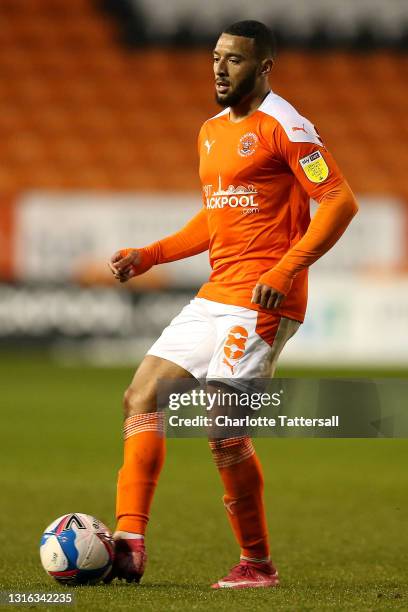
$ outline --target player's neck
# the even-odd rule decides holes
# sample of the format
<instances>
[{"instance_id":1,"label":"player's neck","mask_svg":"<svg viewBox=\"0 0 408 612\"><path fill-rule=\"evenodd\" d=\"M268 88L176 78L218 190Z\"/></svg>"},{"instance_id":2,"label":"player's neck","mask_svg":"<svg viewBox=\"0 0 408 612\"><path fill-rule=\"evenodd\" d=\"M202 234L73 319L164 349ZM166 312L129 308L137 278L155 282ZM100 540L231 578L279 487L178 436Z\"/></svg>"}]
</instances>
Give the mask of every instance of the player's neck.
<instances>
[{"instance_id":1,"label":"player's neck","mask_svg":"<svg viewBox=\"0 0 408 612\"><path fill-rule=\"evenodd\" d=\"M235 106L230 108L229 118L231 122L238 123L244 120L257 110L263 101L270 91L269 85L267 88L264 88L258 93L245 100L241 103Z\"/></svg>"}]
</instances>

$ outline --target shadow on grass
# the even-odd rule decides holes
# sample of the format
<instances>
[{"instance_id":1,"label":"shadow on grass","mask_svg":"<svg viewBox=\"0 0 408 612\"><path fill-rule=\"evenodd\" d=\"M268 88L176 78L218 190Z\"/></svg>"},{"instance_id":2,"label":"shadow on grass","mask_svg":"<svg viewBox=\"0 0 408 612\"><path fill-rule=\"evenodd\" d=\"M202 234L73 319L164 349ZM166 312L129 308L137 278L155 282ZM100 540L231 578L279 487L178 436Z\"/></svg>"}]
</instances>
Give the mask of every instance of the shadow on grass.
<instances>
[{"instance_id":1,"label":"shadow on grass","mask_svg":"<svg viewBox=\"0 0 408 612\"><path fill-rule=\"evenodd\" d=\"M147 590L169 590L173 589L191 591L203 590L204 591L214 591L208 583L195 583L187 584L189 583L165 582L144 582L140 584L121 582L112 583L104 587L120 589L134 589L146 591Z\"/></svg>"}]
</instances>

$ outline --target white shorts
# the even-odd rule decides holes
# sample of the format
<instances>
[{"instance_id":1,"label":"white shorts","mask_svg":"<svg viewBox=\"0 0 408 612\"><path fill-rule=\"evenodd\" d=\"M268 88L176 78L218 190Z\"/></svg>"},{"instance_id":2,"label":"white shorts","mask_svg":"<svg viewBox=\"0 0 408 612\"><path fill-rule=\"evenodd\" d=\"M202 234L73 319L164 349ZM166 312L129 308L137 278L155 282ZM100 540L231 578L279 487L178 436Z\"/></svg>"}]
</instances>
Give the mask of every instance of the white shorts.
<instances>
[{"instance_id":1,"label":"white shorts","mask_svg":"<svg viewBox=\"0 0 408 612\"><path fill-rule=\"evenodd\" d=\"M234 384L232 379L253 379L273 376L278 357L286 342L297 330L300 325L298 321L282 317L275 313L264 313L238 306L224 304L201 298L194 298L171 322L147 353L170 361L180 366L198 379L231 379L230 384Z\"/></svg>"}]
</instances>

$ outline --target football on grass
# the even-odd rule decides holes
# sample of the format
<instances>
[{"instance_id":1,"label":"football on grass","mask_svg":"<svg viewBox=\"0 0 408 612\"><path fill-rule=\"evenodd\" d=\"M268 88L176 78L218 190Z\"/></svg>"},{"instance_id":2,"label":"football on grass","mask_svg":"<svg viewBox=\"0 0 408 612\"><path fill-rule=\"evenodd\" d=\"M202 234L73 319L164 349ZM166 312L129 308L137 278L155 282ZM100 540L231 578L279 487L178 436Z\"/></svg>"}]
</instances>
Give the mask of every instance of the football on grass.
<instances>
[{"instance_id":1,"label":"football on grass","mask_svg":"<svg viewBox=\"0 0 408 612\"><path fill-rule=\"evenodd\" d=\"M103 579L110 571L114 556L114 547L111 532L102 522L92 516L80 513L72 513L60 517L53 521L46 529L41 537L40 552L41 562L47 573L59 582L67 584L93 584Z\"/></svg>"}]
</instances>

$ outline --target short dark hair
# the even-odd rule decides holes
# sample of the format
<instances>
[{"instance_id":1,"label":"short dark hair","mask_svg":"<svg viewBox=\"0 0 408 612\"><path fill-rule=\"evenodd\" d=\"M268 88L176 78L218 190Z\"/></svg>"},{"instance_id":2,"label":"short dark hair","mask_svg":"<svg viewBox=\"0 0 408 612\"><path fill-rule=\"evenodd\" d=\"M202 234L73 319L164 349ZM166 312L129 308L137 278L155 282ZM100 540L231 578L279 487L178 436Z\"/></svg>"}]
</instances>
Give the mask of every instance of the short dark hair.
<instances>
[{"instance_id":1,"label":"short dark hair","mask_svg":"<svg viewBox=\"0 0 408 612\"><path fill-rule=\"evenodd\" d=\"M254 40L256 52L259 58L271 57L276 58L276 39L271 29L263 23L255 20L245 20L234 23L222 31L223 33L250 38Z\"/></svg>"}]
</instances>

